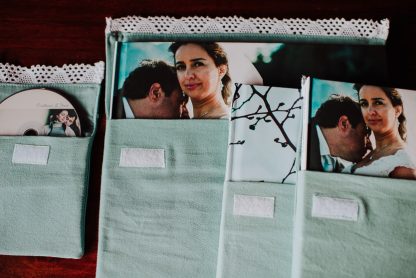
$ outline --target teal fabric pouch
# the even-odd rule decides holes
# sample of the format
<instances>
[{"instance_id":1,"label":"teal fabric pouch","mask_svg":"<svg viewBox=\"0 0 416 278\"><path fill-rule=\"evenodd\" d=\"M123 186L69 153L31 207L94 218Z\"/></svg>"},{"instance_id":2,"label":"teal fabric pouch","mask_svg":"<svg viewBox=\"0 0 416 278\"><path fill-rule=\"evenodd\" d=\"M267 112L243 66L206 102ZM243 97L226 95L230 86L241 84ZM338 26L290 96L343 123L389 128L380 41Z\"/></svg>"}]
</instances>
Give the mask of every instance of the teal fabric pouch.
<instances>
[{"instance_id":1,"label":"teal fabric pouch","mask_svg":"<svg viewBox=\"0 0 416 278\"><path fill-rule=\"evenodd\" d=\"M119 70L118 57L121 46L125 43L135 42L140 43L143 38L141 33L130 32L120 29L110 31L113 21L108 20L106 48L107 60L112 62L107 65L107 84L106 97L107 121L101 193L97 271L96 275L101 278L108 277L214 277L216 272L224 179L225 175L228 131L228 120L172 120L116 119L112 116L114 92L118 89Z\"/></svg>"},{"instance_id":2,"label":"teal fabric pouch","mask_svg":"<svg viewBox=\"0 0 416 278\"><path fill-rule=\"evenodd\" d=\"M362 21L330 20L326 21L265 19L259 18L244 19L236 17L216 18L185 17L180 19L165 17L138 17L133 16L116 19L107 18L106 39L106 101L107 123L102 180L97 277L215 277L252 277L289 276L291 259L291 239L295 177L288 185L274 180L260 181L230 180L225 178L227 154L228 120L128 120L116 115L119 92L127 75L138 66L137 62L147 59L162 60L172 64L173 58L164 45L176 41L212 41L224 43L236 42L273 43L266 51L271 58L273 51L286 58L275 57L275 61L290 61L290 57L302 62L298 65L271 63L262 67L268 74L254 79L259 83L249 83L253 78L244 76L246 66L239 63L229 63L232 82L298 88L305 64L298 54L302 53L308 57L318 57L315 70L320 71L322 62L320 57L346 57L332 54L335 50L326 44L316 53L315 47L306 45L311 42L336 43L336 53L342 43L350 44L361 53L356 45L375 45L381 51L388 32L388 19L380 22ZM234 209L235 197L238 203L248 201L265 207L264 216L256 217L246 212L247 206L243 206L236 216ZM239 62L249 61L231 47L230 59ZM253 65L255 61L250 61L249 65L257 75L264 59L259 58L257 70ZM377 65L375 77L385 77L378 71L384 67ZM332 61L336 69L342 68L337 61ZM291 71L289 75L279 75L274 73ZM249 51L255 44L242 46ZM250 260L250 252L258 255ZM363 73L359 69L352 76ZM295 166L291 157L289 164ZM336 71L328 70L329 75Z\"/></svg>"},{"instance_id":3,"label":"teal fabric pouch","mask_svg":"<svg viewBox=\"0 0 416 278\"><path fill-rule=\"evenodd\" d=\"M102 182L97 277L215 277L218 246L219 229L221 216L221 203L226 157L226 144L228 133L228 121L224 120L110 120L107 125Z\"/></svg>"},{"instance_id":4,"label":"teal fabric pouch","mask_svg":"<svg viewBox=\"0 0 416 278\"><path fill-rule=\"evenodd\" d=\"M2 81L14 83L0 83L0 102L15 93L26 89L45 88L58 91L71 100L76 100L80 118L82 118L85 137L19 136L0 136L0 169L1 173L0 188L0 253L8 255L47 256L67 258L80 258L84 252L84 237L85 215L89 178L90 156L96 127L98 103L104 66L102 62L91 66L85 65L65 66L66 68L36 66L32 68L23 68L12 66L6 64L7 71L3 72ZM41 77L29 74L40 72L45 75ZM2 118L0 121L11 121L15 120ZM13 72L11 76L6 75Z\"/></svg>"},{"instance_id":5,"label":"teal fabric pouch","mask_svg":"<svg viewBox=\"0 0 416 278\"><path fill-rule=\"evenodd\" d=\"M414 262L416 258L416 252L414 247L416 243L415 234L416 222L414 218L414 212L416 205L416 189L414 181L318 172L308 171L300 171L297 189L297 200L296 204L292 278L303 277L414 277L416 270Z\"/></svg>"},{"instance_id":6,"label":"teal fabric pouch","mask_svg":"<svg viewBox=\"0 0 416 278\"><path fill-rule=\"evenodd\" d=\"M238 85L235 92L239 97L233 101L231 117L227 164L227 176L224 185L224 192L217 274L217 278L242 277L290 277L292 257L292 239L297 159L297 148L299 144L302 113L302 99L298 90L294 89L273 87ZM261 115L270 115L262 120Z\"/></svg>"},{"instance_id":7,"label":"teal fabric pouch","mask_svg":"<svg viewBox=\"0 0 416 278\"><path fill-rule=\"evenodd\" d=\"M290 277L292 256L292 236L295 188L294 184L284 184L261 182L225 182L220 243L217 271L217 277Z\"/></svg>"}]
</instances>

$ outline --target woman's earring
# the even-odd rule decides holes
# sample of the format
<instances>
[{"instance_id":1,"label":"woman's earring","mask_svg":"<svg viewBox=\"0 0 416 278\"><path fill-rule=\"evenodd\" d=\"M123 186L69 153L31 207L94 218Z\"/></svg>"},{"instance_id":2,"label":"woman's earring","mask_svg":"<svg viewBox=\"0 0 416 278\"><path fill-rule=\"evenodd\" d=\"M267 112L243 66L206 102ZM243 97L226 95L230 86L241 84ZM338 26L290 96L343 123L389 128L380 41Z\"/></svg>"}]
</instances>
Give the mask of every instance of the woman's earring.
<instances>
[{"instance_id":1,"label":"woman's earring","mask_svg":"<svg viewBox=\"0 0 416 278\"><path fill-rule=\"evenodd\" d=\"M372 132L370 128L366 125L365 128L367 138L368 136L369 138Z\"/></svg>"}]
</instances>

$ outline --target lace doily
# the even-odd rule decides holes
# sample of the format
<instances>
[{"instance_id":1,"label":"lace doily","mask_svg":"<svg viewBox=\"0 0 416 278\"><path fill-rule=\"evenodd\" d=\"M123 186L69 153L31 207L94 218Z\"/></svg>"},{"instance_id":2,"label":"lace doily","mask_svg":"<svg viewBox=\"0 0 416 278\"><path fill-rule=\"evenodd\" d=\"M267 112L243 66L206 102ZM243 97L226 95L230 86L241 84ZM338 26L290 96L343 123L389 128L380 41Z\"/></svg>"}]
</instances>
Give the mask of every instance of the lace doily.
<instances>
[{"instance_id":1,"label":"lace doily","mask_svg":"<svg viewBox=\"0 0 416 278\"><path fill-rule=\"evenodd\" d=\"M131 33L156 34L181 34L234 33L268 34L289 35L321 36L328 37L345 37L375 39L387 40L389 25L389 19L377 21L363 19L347 20L341 18L316 20L304 19L284 19L280 20L275 18L250 18L246 19L241 17L217 17L213 18L205 17L184 17L177 19L173 17L162 16L158 17L148 17L131 16L115 19L107 18L107 22L106 33L117 31Z\"/></svg>"},{"instance_id":2,"label":"lace doily","mask_svg":"<svg viewBox=\"0 0 416 278\"><path fill-rule=\"evenodd\" d=\"M16 66L8 63L4 64L0 63L0 82L9 83L37 84L56 83L94 83L99 84L103 80L104 74L104 62L98 62L93 65L77 64L64 65L61 67L54 66L37 65L29 67Z\"/></svg>"}]
</instances>

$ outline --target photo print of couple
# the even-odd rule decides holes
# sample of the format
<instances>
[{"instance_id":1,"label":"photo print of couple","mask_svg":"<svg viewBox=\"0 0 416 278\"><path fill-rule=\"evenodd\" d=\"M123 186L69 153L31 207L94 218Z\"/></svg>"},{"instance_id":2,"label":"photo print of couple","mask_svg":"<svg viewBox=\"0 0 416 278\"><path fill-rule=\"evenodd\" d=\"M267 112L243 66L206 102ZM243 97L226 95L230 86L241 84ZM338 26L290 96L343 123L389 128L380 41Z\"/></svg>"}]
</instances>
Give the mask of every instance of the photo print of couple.
<instances>
[{"instance_id":1,"label":"photo print of couple","mask_svg":"<svg viewBox=\"0 0 416 278\"><path fill-rule=\"evenodd\" d=\"M77 114L75 109L50 109L49 112L48 120L45 124L42 130L43 131L41 135L61 137L67 136L72 137L81 135L81 131L80 122Z\"/></svg>"},{"instance_id":2,"label":"photo print of couple","mask_svg":"<svg viewBox=\"0 0 416 278\"><path fill-rule=\"evenodd\" d=\"M304 136L302 156L302 168L310 170L407 179L416 179L416 109L416 92L408 90L364 84L339 82L304 77L302 88L302 95L309 100L309 106L305 109L304 114L307 120L304 121L303 132Z\"/></svg>"},{"instance_id":3,"label":"photo print of couple","mask_svg":"<svg viewBox=\"0 0 416 278\"><path fill-rule=\"evenodd\" d=\"M230 119L232 96L235 89L234 84L257 85L295 88L299 88L299 77L303 74L315 74L321 77L347 77L351 79L367 76L372 80L382 80L386 75L384 54L377 47L357 46L247 42L204 42L179 41L175 42L126 42L120 43L116 56L115 78L111 118L118 119L128 118L149 119ZM322 68L322 62L327 65Z\"/></svg>"}]
</instances>

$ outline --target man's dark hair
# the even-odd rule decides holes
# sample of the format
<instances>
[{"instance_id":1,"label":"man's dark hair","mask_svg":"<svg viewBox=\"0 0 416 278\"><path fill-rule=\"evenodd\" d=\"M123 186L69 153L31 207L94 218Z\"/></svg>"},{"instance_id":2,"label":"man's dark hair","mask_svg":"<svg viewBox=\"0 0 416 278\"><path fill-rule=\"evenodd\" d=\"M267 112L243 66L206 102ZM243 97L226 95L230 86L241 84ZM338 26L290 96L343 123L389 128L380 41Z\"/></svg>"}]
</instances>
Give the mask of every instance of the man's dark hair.
<instances>
[{"instance_id":1,"label":"man's dark hair","mask_svg":"<svg viewBox=\"0 0 416 278\"><path fill-rule=\"evenodd\" d=\"M360 107L358 103L348 96L338 95L335 94L330 96L328 100L321 104L320 108L318 109L314 118L317 124L322 127L327 128L332 128L337 126L340 117L344 115L348 117L349 122L350 122L352 127L354 128L360 123L364 122L362 114Z\"/></svg>"},{"instance_id":2,"label":"man's dark hair","mask_svg":"<svg viewBox=\"0 0 416 278\"><path fill-rule=\"evenodd\" d=\"M161 86L167 97L169 97L174 90L176 89L180 90L180 86L178 81L174 67L161 60L150 60L146 59L141 62L139 66L133 71L129 75L126 79L124 83L121 91L124 97L131 99L139 99L144 98L148 95L148 91L150 87L153 83L159 83Z\"/></svg>"}]
</instances>

